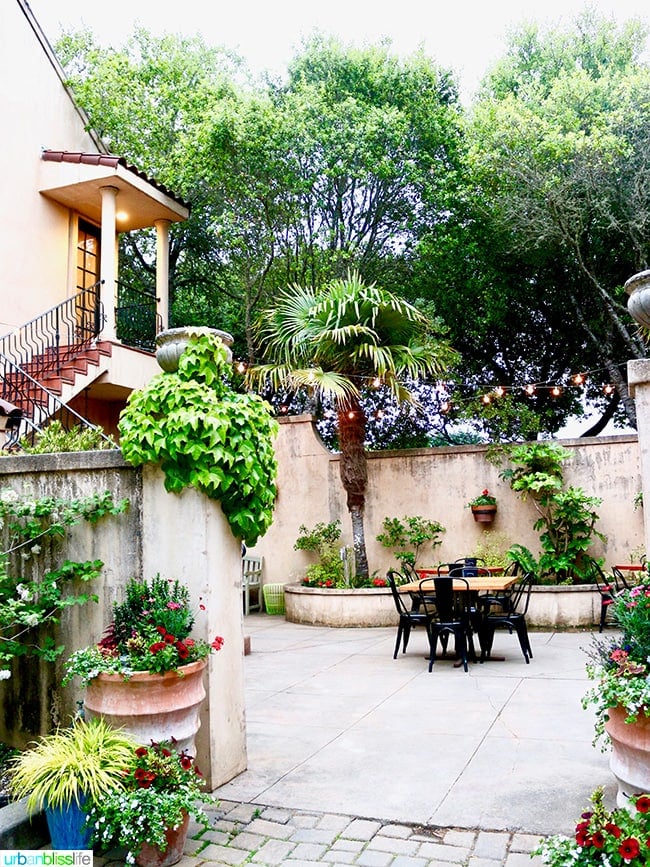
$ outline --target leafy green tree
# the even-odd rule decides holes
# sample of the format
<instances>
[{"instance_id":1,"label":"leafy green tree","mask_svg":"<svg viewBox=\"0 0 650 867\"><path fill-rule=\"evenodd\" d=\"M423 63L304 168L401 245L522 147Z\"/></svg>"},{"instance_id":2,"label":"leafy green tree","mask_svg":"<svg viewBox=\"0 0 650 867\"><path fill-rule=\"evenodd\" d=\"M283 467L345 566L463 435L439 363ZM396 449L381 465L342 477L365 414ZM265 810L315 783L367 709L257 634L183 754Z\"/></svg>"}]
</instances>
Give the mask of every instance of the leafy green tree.
<instances>
[{"instance_id":1,"label":"leafy green tree","mask_svg":"<svg viewBox=\"0 0 650 867\"><path fill-rule=\"evenodd\" d=\"M403 383L405 378L421 375L439 376L458 359L456 354L444 340L436 336L431 324L416 308L389 292L363 282L355 272L343 279L332 280L319 290L296 286L286 289L260 318L257 333L258 342L269 362L248 370L248 383L262 388L269 382L274 389L288 388L293 391L304 388L333 398L337 413L340 454L340 473L352 522L357 574L364 578L369 576L363 519L367 481L366 455L364 448L367 420L359 398L362 385L378 377L402 403L413 398Z\"/></svg>"},{"instance_id":2,"label":"leafy green tree","mask_svg":"<svg viewBox=\"0 0 650 867\"><path fill-rule=\"evenodd\" d=\"M543 281L527 296L532 302L529 321L543 345L562 344L568 360L603 370L596 385L613 382L629 423L635 424L634 406L628 391L622 362L645 356L645 349L626 310L622 285L631 274L648 266L650 213L646 191L650 180L650 145L645 108L650 98L650 70L640 60L645 34L639 24L630 24L618 32L612 23L585 14L572 32L551 31L545 36L532 26L515 36L508 54L487 79L470 126L470 163L491 222L502 229L509 249L527 265L528 277Z\"/></svg>"}]
</instances>

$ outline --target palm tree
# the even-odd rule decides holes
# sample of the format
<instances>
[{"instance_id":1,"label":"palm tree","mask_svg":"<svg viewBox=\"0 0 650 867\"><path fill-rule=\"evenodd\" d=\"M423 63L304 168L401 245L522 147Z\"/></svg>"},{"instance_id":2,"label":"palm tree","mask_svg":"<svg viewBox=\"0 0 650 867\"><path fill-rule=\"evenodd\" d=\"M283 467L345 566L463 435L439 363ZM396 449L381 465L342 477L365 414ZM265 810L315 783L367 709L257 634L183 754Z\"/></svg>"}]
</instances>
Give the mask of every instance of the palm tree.
<instances>
[{"instance_id":1,"label":"palm tree","mask_svg":"<svg viewBox=\"0 0 650 867\"><path fill-rule=\"evenodd\" d=\"M262 314L256 329L257 342L270 362L248 369L248 383L253 386L270 385L274 390L306 388L334 401L338 423L341 480L347 496L347 506L351 516L357 575L367 578L369 573L363 519L367 481L367 466L365 450L366 417L360 401L361 386L378 380L389 389L399 402L416 402L401 380L425 375L438 376L457 360L456 352L443 340L434 338L429 320L413 306L389 292L363 283L358 274L352 272L344 279L333 280L319 290L294 286L280 293L273 305Z\"/></svg>"}]
</instances>

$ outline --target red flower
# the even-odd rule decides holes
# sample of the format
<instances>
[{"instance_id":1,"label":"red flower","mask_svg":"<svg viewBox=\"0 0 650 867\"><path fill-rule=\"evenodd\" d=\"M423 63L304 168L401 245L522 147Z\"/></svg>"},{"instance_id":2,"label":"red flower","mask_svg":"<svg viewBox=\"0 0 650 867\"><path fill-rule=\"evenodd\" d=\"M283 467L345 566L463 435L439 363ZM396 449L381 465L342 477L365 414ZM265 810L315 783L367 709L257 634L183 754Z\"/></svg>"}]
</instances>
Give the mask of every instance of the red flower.
<instances>
[{"instance_id":1,"label":"red flower","mask_svg":"<svg viewBox=\"0 0 650 867\"><path fill-rule=\"evenodd\" d=\"M636 801L636 808L638 812L642 813L646 813L650 811L650 796L646 795L641 795Z\"/></svg>"},{"instance_id":2,"label":"red flower","mask_svg":"<svg viewBox=\"0 0 650 867\"><path fill-rule=\"evenodd\" d=\"M159 641L161 642L156 642L149 647L149 652L154 654L162 650L168 645L163 641Z\"/></svg>"},{"instance_id":3,"label":"red flower","mask_svg":"<svg viewBox=\"0 0 650 867\"><path fill-rule=\"evenodd\" d=\"M483 497L484 496L487 496L489 494L489 490L488 489L484 489L482 492Z\"/></svg>"},{"instance_id":4,"label":"red flower","mask_svg":"<svg viewBox=\"0 0 650 867\"><path fill-rule=\"evenodd\" d=\"M176 642L176 638L172 634L168 633L164 635L164 641L169 644L173 644Z\"/></svg>"},{"instance_id":5,"label":"red flower","mask_svg":"<svg viewBox=\"0 0 650 867\"><path fill-rule=\"evenodd\" d=\"M201 611L205 611L206 610L206 606L205 605L201 603L199 606L199 607Z\"/></svg>"},{"instance_id":6,"label":"red flower","mask_svg":"<svg viewBox=\"0 0 650 867\"><path fill-rule=\"evenodd\" d=\"M601 831L596 831L592 836L592 843L595 848L600 849L604 847L605 840L604 835Z\"/></svg>"},{"instance_id":7,"label":"red flower","mask_svg":"<svg viewBox=\"0 0 650 867\"><path fill-rule=\"evenodd\" d=\"M586 847L591 845L591 838L589 834L589 821L585 821L577 824L576 828L575 839L578 846Z\"/></svg>"},{"instance_id":8,"label":"red flower","mask_svg":"<svg viewBox=\"0 0 650 867\"><path fill-rule=\"evenodd\" d=\"M636 857L640 854L640 846L639 841L635 838L631 837L622 841L618 848L618 853L626 860L630 860Z\"/></svg>"},{"instance_id":9,"label":"red flower","mask_svg":"<svg viewBox=\"0 0 650 867\"><path fill-rule=\"evenodd\" d=\"M146 756L148 751L146 747L142 746L138 747L135 751L135 755L139 758Z\"/></svg>"},{"instance_id":10,"label":"red flower","mask_svg":"<svg viewBox=\"0 0 650 867\"><path fill-rule=\"evenodd\" d=\"M373 579L373 585L379 587L383 587L387 586L387 581L383 578L378 577Z\"/></svg>"},{"instance_id":11,"label":"red flower","mask_svg":"<svg viewBox=\"0 0 650 867\"><path fill-rule=\"evenodd\" d=\"M138 783L139 787L144 788L149 788L156 777L155 773L151 771L146 771L141 768L137 768L135 772L135 778Z\"/></svg>"},{"instance_id":12,"label":"red flower","mask_svg":"<svg viewBox=\"0 0 650 867\"><path fill-rule=\"evenodd\" d=\"M163 748L162 747L161 752L164 757L168 757L172 755L172 753L169 749Z\"/></svg>"},{"instance_id":13,"label":"red flower","mask_svg":"<svg viewBox=\"0 0 650 867\"><path fill-rule=\"evenodd\" d=\"M622 833L620 828L616 824L612 823L607 823L604 828L604 830L611 834L611 835L617 839L619 839Z\"/></svg>"},{"instance_id":14,"label":"red flower","mask_svg":"<svg viewBox=\"0 0 650 867\"><path fill-rule=\"evenodd\" d=\"M192 638L187 638L186 640L185 638L185 643L186 647L190 648L195 646L195 642Z\"/></svg>"},{"instance_id":15,"label":"red flower","mask_svg":"<svg viewBox=\"0 0 650 867\"><path fill-rule=\"evenodd\" d=\"M157 625L156 630L161 636L165 635L167 631L165 627L163 626L158 626Z\"/></svg>"},{"instance_id":16,"label":"red flower","mask_svg":"<svg viewBox=\"0 0 650 867\"><path fill-rule=\"evenodd\" d=\"M192 765L192 759L189 755L181 754L180 759L181 767L186 770L191 769Z\"/></svg>"},{"instance_id":17,"label":"red flower","mask_svg":"<svg viewBox=\"0 0 650 867\"><path fill-rule=\"evenodd\" d=\"M189 656L189 650L183 642L179 641L175 644L178 654L179 658L183 660Z\"/></svg>"},{"instance_id":18,"label":"red flower","mask_svg":"<svg viewBox=\"0 0 650 867\"><path fill-rule=\"evenodd\" d=\"M219 651L222 647L224 643L224 639L220 636L216 636L211 645L212 650Z\"/></svg>"}]
</instances>

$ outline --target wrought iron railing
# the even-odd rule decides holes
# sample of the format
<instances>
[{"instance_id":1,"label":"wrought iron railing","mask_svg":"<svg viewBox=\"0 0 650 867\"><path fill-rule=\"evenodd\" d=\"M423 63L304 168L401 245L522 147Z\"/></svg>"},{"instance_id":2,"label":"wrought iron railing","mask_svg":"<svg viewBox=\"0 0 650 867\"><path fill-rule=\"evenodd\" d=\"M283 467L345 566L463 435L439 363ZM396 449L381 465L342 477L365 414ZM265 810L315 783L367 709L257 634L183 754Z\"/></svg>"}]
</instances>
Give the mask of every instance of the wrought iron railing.
<instances>
[{"instance_id":1,"label":"wrought iron railing","mask_svg":"<svg viewBox=\"0 0 650 867\"><path fill-rule=\"evenodd\" d=\"M76 426L98 430L101 438L107 442L112 442L100 429L82 416L55 394L40 383L29 373L5 354L0 353L0 398L7 403L0 408L4 411L0 415L6 425L6 436L2 448L6 450L11 448L24 438L33 442L35 435L54 419L59 420L66 431ZM9 412L10 407L20 411L20 415L15 411Z\"/></svg>"},{"instance_id":2,"label":"wrought iron railing","mask_svg":"<svg viewBox=\"0 0 650 867\"><path fill-rule=\"evenodd\" d=\"M59 373L62 365L90 344L101 332L104 319L99 290L101 280L23 325L0 339L0 354L6 357L37 379L44 374L51 372Z\"/></svg>"},{"instance_id":3,"label":"wrought iron railing","mask_svg":"<svg viewBox=\"0 0 650 867\"><path fill-rule=\"evenodd\" d=\"M157 300L155 294L149 293L118 281L118 303L116 309L116 334L119 340L125 345L151 351L155 351L155 337L162 327L162 320L157 311Z\"/></svg>"}]
</instances>

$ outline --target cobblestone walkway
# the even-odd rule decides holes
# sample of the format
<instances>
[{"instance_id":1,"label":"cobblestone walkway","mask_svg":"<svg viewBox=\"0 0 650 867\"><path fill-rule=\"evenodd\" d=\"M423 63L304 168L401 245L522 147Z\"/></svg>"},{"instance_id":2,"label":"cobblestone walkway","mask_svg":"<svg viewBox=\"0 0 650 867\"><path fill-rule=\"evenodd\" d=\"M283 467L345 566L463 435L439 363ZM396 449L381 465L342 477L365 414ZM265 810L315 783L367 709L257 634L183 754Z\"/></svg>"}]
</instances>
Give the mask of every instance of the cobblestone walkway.
<instances>
[{"instance_id":1,"label":"cobblestone walkway","mask_svg":"<svg viewBox=\"0 0 650 867\"><path fill-rule=\"evenodd\" d=\"M189 835L180 867L198 867L202 865L244 865L302 867L313 865L358 865L362 867L426 867L432 865L475 867L539 867L542 859L529 855L540 839L537 835L480 830L445 829L363 819L341 814L294 811L251 804L222 801L215 812L212 828L205 832L195 825L193 838ZM110 857L94 859L95 867L111 867L124 861Z\"/></svg>"}]
</instances>

